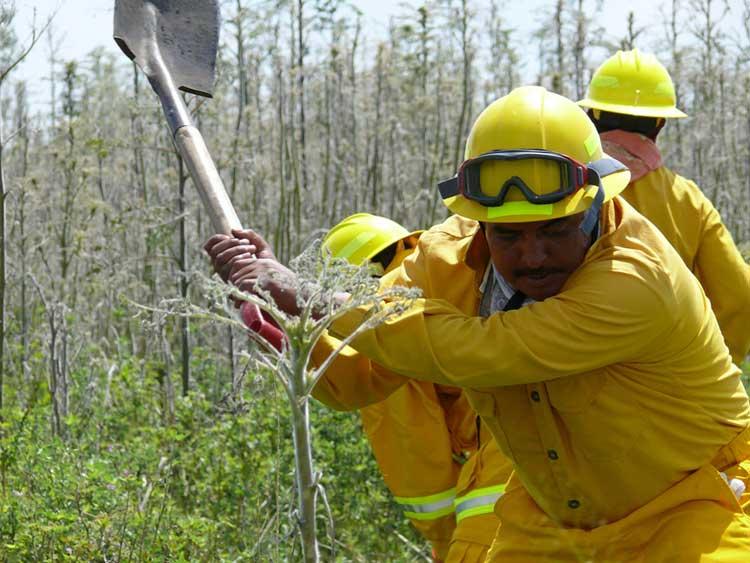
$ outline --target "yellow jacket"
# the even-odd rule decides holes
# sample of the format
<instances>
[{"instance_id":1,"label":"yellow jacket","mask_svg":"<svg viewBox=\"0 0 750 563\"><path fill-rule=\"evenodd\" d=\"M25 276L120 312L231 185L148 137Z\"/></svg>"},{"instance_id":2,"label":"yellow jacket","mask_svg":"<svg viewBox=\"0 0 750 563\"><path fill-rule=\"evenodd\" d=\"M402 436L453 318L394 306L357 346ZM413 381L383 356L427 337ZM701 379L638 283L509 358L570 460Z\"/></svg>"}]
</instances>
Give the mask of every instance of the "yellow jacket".
<instances>
[{"instance_id":1,"label":"yellow jacket","mask_svg":"<svg viewBox=\"0 0 750 563\"><path fill-rule=\"evenodd\" d=\"M446 563L483 563L500 523L494 511L495 503L504 493L513 468L509 459L502 454L484 425L480 429L480 448L462 468L457 482L455 506L457 522L448 554L445 558Z\"/></svg>"},{"instance_id":2,"label":"yellow jacket","mask_svg":"<svg viewBox=\"0 0 750 563\"><path fill-rule=\"evenodd\" d=\"M361 409L362 423L385 483L413 525L432 545L437 556L447 563L483 563L499 522L492 509L512 471L512 464L500 452L485 428L477 437L477 415L459 388L408 379L371 365L366 358L350 348L345 348L316 386L313 393L318 400L337 410ZM320 365L341 342L325 335L313 351L312 363Z\"/></svg>"},{"instance_id":3,"label":"yellow jacket","mask_svg":"<svg viewBox=\"0 0 750 563\"><path fill-rule=\"evenodd\" d=\"M387 282L420 286L425 294L407 313L357 337L352 345L380 365L409 377L465 387L471 403L515 467L515 475L536 504L558 526L588 530L624 518L704 466L750 424L750 408L738 369L732 362L705 294L664 236L619 196L603 206L599 239L592 245L582 264L557 296L518 310L495 314L486 320L473 316L479 297L478 287L488 262L488 249L476 222L454 217L422 235L418 249ZM350 334L368 312L358 309L340 317L332 328L337 335Z\"/></svg>"},{"instance_id":4,"label":"yellow jacket","mask_svg":"<svg viewBox=\"0 0 750 563\"><path fill-rule=\"evenodd\" d=\"M735 362L740 365L750 350L750 267L742 257L717 211L694 182L676 174L663 166L656 145L649 139L634 133L616 131L602 134L603 146L607 152L622 160L634 171L631 183L621 196L659 228L701 283L719 323L726 343Z\"/></svg>"},{"instance_id":5,"label":"yellow jacket","mask_svg":"<svg viewBox=\"0 0 750 563\"><path fill-rule=\"evenodd\" d=\"M477 415L470 406L465 395L458 388L407 379L376 367L371 372L368 360L349 348L341 357L336 359L315 388L313 396L337 410L361 409L362 423L385 482L415 528L433 545L436 555L447 563L483 561L499 522L493 511L493 507L512 471L512 465L501 453L485 429L477 439ZM320 365L340 341L325 336L313 352L313 363Z\"/></svg>"},{"instance_id":6,"label":"yellow jacket","mask_svg":"<svg viewBox=\"0 0 750 563\"><path fill-rule=\"evenodd\" d=\"M446 563L482 563L500 522L493 510L496 500L502 495L513 468L511 462L502 454L484 425L477 439L477 415L468 403L466 395L457 388L408 379L383 371L368 373L363 367L361 356L356 363L351 361L356 355L350 348L342 361L335 361L315 388L314 395L325 404L338 409L361 408L362 423L385 482L417 531L434 546L436 555ZM314 351L314 362L321 363L338 340L328 337ZM394 392L379 402L365 407L367 400L377 400L380 393L387 395L395 388ZM467 455L469 460L462 464L456 462ZM359 382L361 392L350 382Z\"/></svg>"},{"instance_id":7,"label":"yellow jacket","mask_svg":"<svg viewBox=\"0 0 750 563\"><path fill-rule=\"evenodd\" d=\"M475 414L458 388L441 386L413 380L403 386L385 400L361 410L362 423L385 482L406 515L421 535L430 541L436 553L441 559L445 558L455 527L454 504L456 497L456 484L461 470L460 459L477 448Z\"/></svg>"}]
</instances>

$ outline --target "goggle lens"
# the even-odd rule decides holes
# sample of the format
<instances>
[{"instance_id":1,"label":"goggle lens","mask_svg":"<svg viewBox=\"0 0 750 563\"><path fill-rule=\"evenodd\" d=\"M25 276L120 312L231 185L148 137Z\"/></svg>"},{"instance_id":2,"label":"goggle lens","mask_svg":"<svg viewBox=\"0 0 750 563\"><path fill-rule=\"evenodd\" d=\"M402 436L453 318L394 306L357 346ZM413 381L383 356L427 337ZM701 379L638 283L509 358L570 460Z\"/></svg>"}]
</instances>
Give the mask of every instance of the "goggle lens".
<instances>
[{"instance_id":1,"label":"goggle lens","mask_svg":"<svg viewBox=\"0 0 750 563\"><path fill-rule=\"evenodd\" d=\"M507 184L509 180L513 179L505 196L505 201L521 201L527 199L517 184L525 185L535 196L543 196L560 192L561 188L569 188L571 184L569 167L567 164L545 159L529 159L516 161L489 160L467 166L464 170L465 178L465 196L470 197L483 197L496 198Z\"/></svg>"}]
</instances>

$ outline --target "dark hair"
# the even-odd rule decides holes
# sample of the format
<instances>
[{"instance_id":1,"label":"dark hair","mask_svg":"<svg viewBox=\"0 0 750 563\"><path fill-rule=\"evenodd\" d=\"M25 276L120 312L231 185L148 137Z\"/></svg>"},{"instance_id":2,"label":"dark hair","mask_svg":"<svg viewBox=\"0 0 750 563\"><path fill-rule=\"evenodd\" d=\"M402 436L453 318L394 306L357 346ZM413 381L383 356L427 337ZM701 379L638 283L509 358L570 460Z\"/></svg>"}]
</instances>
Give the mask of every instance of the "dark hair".
<instances>
[{"instance_id":1,"label":"dark hair","mask_svg":"<svg viewBox=\"0 0 750 563\"><path fill-rule=\"evenodd\" d=\"M395 243L390 245L375 255L369 262L377 263L381 264L386 271L395 257L397 249L397 243Z\"/></svg>"},{"instance_id":2,"label":"dark hair","mask_svg":"<svg viewBox=\"0 0 750 563\"><path fill-rule=\"evenodd\" d=\"M620 130L638 133L642 134L654 140L664 125L666 120L662 118L646 117L629 115L597 110L588 109L587 113L594 124L598 132L602 133L613 130Z\"/></svg>"}]
</instances>

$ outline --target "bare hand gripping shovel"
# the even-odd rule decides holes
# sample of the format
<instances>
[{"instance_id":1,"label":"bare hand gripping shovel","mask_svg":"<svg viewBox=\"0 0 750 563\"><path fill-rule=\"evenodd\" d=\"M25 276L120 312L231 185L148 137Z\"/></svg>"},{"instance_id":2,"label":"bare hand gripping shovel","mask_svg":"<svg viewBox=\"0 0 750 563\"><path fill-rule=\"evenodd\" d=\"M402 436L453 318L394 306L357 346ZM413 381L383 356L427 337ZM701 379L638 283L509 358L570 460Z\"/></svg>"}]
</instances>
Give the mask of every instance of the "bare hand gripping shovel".
<instances>
[{"instance_id":1,"label":"bare hand gripping shovel","mask_svg":"<svg viewBox=\"0 0 750 563\"><path fill-rule=\"evenodd\" d=\"M200 132L193 124L179 91L212 97L219 28L219 13L218 0L115 0L114 39L123 52L142 69L160 100L176 145L186 164L215 230L225 234L242 227ZM263 317L258 307L249 303L243 303L242 316L246 325L280 350L284 334Z\"/></svg>"}]
</instances>

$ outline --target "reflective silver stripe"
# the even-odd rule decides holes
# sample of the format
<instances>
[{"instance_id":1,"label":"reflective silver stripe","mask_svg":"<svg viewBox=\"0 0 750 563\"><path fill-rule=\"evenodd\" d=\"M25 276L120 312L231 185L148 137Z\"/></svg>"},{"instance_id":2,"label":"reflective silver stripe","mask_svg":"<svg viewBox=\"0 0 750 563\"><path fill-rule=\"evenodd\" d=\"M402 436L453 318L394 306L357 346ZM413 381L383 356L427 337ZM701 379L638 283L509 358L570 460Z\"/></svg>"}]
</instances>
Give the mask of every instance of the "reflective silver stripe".
<instances>
[{"instance_id":1,"label":"reflective silver stripe","mask_svg":"<svg viewBox=\"0 0 750 563\"><path fill-rule=\"evenodd\" d=\"M494 505L504 492L506 485L499 485L477 489L461 497L457 498L455 502L456 518L457 522L467 517L490 513L493 512Z\"/></svg>"},{"instance_id":2,"label":"reflective silver stripe","mask_svg":"<svg viewBox=\"0 0 750 563\"><path fill-rule=\"evenodd\" d=\"M401 504L402 508L407 511L424 514L438 511L444 508L451 507L452 509L454 499L451 497L442 501L425 504Z\"/></svg>"},{"instance_id":3,"label":"reflective silver stripe","mask_svg":"<svg viewBox=\"0 0 750 563\"><path fill-rule=\"evenodd\" d=\"M457 513L460 513L476 507L488 505L494 506L496 502L502 495L502 493L493 493L466 500L457 504L455 508Z\"/></svg>"},{"instance_id":4,"label":"reflective silver stripe","mask_svg":"<svg viewBox=\"0 0 750 563\"><path fill-rule=\"evenodd\" d=\"M395 497L395 499L403 509L407 517L419 520L426 520L438 518L453 512L453 507L455 499L455 489L451 489L446 491L432 495L421 497Z\"/></svg>"}]
</instances>

